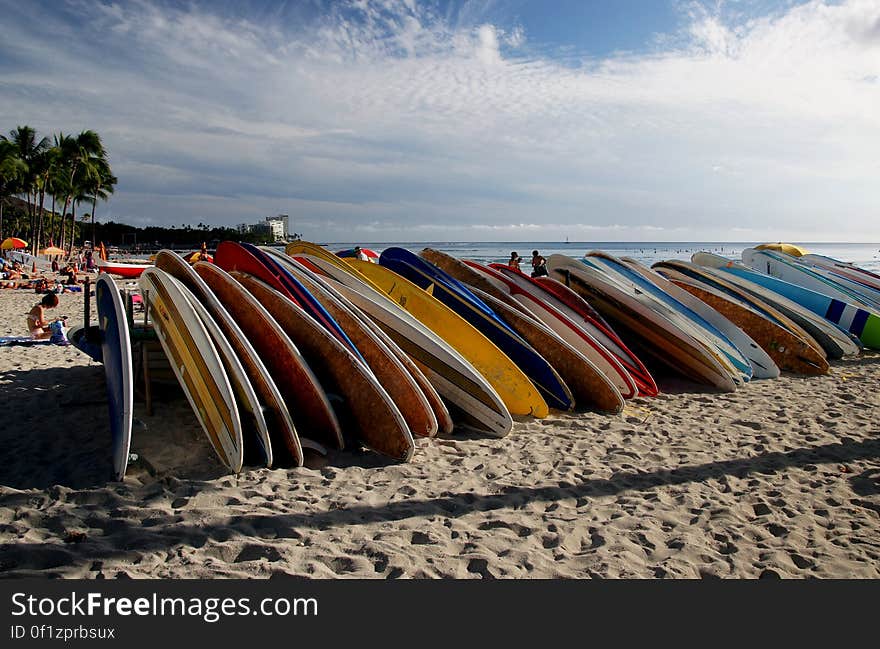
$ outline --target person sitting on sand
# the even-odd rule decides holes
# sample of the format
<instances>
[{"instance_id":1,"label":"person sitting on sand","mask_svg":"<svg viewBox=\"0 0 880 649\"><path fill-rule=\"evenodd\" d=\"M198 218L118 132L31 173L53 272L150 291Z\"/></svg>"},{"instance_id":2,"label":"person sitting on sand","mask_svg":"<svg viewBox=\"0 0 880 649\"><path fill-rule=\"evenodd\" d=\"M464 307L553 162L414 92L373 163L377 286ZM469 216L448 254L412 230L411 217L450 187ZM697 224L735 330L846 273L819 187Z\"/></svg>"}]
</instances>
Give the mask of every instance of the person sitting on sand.
<instances>
[{"instance_id":1,"label":"person sitting on sand","mask_svg":"<svg viewBox=\"0 0 880 649\"><path fill-rule=\"evenodd\" d=\"M508 263L508 267L516 270L520 270L521 257L519 256L517 252L511 252L510 260L509 258Z\"/></svg>"},{"instance_id":2,"label":"person sitting on sand","mask_svg":"<svg viewBox=\"0 0 880 649\"><path fill-rule=\"evenodd\" d=\"M67 275L66 284L69 285L74 285L78 284L76 266L69 264L63 269L62 274Z\"/></svg>"},{"instance_id":3,"label":"person sitting on sand","mask_svg":"<svg viewBox=\"0 0 880 649\"><path fill-rule=\"evenodd\" d=\"M46 320L45 309L57 307L59 300L57 294L53 293L48 293L30 311L27 316L27 327L30 334L34 339L43 339L50 338L52 334L51 326L51 322Z\"/></svg>"},{"instance_id":4,"label":"person sitting on sand","mask_svg":"<svg viewBox=\"0 0 880 649\"><path fill-rule=\"evenodd\" d=\"M546 267L546 259L540 255L538 250L534 250L532 253L532 258L531 263L533 270L531 274L531 277L547 276L548 274Z\"/></svg>"}]
</instances>

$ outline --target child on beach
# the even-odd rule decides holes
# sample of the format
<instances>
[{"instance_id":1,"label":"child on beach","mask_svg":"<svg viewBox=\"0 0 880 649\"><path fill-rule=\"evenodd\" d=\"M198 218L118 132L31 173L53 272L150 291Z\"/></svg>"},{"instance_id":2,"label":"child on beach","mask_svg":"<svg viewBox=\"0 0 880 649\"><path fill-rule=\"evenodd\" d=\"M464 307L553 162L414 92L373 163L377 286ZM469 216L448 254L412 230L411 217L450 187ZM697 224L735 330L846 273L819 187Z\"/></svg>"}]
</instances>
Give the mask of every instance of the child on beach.
<instances>
[{"instance_id":1,"label":"child on beach","mask_svg":"<svg viewBox=\"0 0 880 649\"><path fill-rule=\"evenodd\" d=\"M53 293L45 294L41 301L36 304L27 315L27 328L32 338L37 339L43 339L50 338L53 332L51 328L52 322L46 320L45 309L57 307L59 300L57 294Z\"/></svg>"},{"instance_id":2,"label":"child on beach","mask_svg":"<svg viewBox=\"0 0 880 649\"><path fill-rule=\"evenodd\" d=\"M519 256L517 252L511 252L511 256L508 262L508 267L516 270L520 270L521 257Z\"/></svg>"}]
</instances>

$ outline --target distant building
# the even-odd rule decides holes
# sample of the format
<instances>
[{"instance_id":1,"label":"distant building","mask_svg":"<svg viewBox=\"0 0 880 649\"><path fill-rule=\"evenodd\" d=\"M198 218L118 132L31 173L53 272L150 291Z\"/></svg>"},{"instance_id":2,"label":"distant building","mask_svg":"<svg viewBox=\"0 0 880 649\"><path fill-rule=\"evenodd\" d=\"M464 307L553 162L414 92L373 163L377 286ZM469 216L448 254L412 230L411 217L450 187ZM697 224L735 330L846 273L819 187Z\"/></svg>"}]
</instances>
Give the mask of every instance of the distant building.
<instances>
[{"instance_id":1,"label":"distant building","mask_svg":"<svg viewBox=\"0 0 880 649\"><path fill-rule=\"evenodd\" d=\"M289 231L288 226L289 216L285 214L280 214L276 216L266 217L266 221L269 226L271 232L274 239L279 240L287 240Z\"/></svg>"},{"instance_id":2,"label":"distant building","mask_svg":"<svg viewBox=\"0 0 880 649\"><path fill-rule=\"evenodd\" d=\"M252 233L267 236L275 241L287 241L289 237L288 222L289 224L289 216L285 214L280 214L276 216L266 217L264 221L253 224L239 224L237 227L238 232L242 234ZM294 234L295 238L299 236Z\"/></svg>"},{"instance_id":3,"label":"distant building","mask_svg":"<svg viewBox=\"0 0 880 649\"><path fill-rule=\"evenodd\" d=\"M249 232L266 236L272 235L272 229L268 223L257 223L249 226Z\"/></svg>"}]
</instances>

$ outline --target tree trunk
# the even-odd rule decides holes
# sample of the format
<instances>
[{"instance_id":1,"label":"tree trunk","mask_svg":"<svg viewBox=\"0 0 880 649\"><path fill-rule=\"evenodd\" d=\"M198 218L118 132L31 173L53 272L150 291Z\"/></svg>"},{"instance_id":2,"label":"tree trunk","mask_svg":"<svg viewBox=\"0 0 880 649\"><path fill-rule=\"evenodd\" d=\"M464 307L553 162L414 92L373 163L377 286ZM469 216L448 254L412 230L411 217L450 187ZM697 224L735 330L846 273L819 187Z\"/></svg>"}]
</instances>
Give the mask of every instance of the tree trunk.
<instances>
[{"instance_id":1,"label":"tree trunk","mask_svg":"<svg viewBox=\"0 0 880 649\"><path fill-rule=\"evenodd\" d=\"M28 218L28 239L29 245L33 246L33 239L35 224L34 210L32 209L31 192L28 188L26 195Z\"/></svg>"},{"instance_id":2,"label":"tree trunk","mask_svg":"<svg viewBox=\"0 0 880 649\"><path fill-rule=\"evenodd\" d=\"M45 181L40 191L39 196L38 228L35 246L35 256L42 247L42 241L44 232L44 215Z\"/></svg>"},{"instance_id":3,"label":"tree trunk","mask_svg":"<svg viewBox=\"0 0 880 649\"><path fill-rule=\"evenodd\" d=\"M54 246L54 242L57 238L55 235L55 196L53 192L52 197L50 220L50 239Z\"/></svg>"},{"instance_id":4,"label":"tree trunk","mask_svg":"<svg viewBox=\"0 0 880 649\"><path fill-rule=\"evenodd\" d=\"M71 204L71 213L70 226L69 239L67 252L69 258L72 254L74 245L75 231L75 227L76 201L74 200Z\"/></svg>"},{"instance_id":5,"label":"tree trunk","mask_svg":"<svg viewBox=\"0 0 880 649\"><path fill-rule=\"evenodd\" d=\"M100 184L97 191L96 189L95 195L93 198L93 208L91 216L91 237L92 247L94 250L95 242L95 236L96 232L95 221L95 215L97 200L97 194L100 189Z\"/></svg>"},{"instance_id":6,"label":"tree trunk","mask_svg":"<svg viewBox=\"0 0 880 649\"><path fill-rule=\"evenodd\" d=\"M60 237L60 241L59 246L64 249L67 241L66 234L66 219L68 204L70 200L70 193L65 198L60 216L60 230L61 228Z\"/></svg>"}]
</instances>

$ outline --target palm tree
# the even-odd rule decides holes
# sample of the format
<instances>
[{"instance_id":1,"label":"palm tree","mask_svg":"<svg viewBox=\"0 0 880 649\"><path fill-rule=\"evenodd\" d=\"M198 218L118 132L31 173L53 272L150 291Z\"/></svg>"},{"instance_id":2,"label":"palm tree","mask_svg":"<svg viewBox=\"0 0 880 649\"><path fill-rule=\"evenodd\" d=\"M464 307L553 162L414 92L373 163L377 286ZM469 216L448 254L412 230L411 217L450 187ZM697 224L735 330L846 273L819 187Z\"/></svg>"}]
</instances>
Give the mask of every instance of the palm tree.
<instances>
[{"instance_id":1,"label":"palm tree","mask_svg":"<svg viewBox=\"0 0 880 649\"><path fill-rule=\"evenodd\" d=\"M95 213L98 200L107 201L114 190L118 180L112 173L109 163L106 158L95 159L92 165L92 173L88 183L86 185L86 190L92 196L91 231L91 241L95 242Z\"/></svg>"},{"instance_id":2,"label":"palm tree","mask_svg":"<svg viewBox=\"0 0 880 649\"><path fill-rule=\"evenodd\" d=\"M18 157L16 148L13 143L0 136L0 241L4 240L3 219L3 200L7 197L19 193L19 188L27 170L26 164Z\"/></svg>"},{"instance_id":3,"label":"palm tree","mask_svg":"<svg viewBox=\"0 0 880 649\"><path fill-rule=\"evenodd\" d=\"M37 191L38 159L51 146L48 138L44 137L38 141L36 131L30 126L19 126L9 132L9 136L0 136L2 140L12 143L15 148L17 156L26 166L26 170L18 188L20 193L25 194L31 220L30 227L30 236L33 237L35 225L35 212Z\"/></svg>"},{"instance_id":4,"label":"palm tree","mask_svg":"<svg viewBox=\"0 0 880 649\"><path fill-rule=\"evenodd\" d=\"M106 164L106 152L100 137L96 132L89 130L84 130L76 138L59 134L58 143L62 163L66 170L65 197L62 210L62 215L66 214L71 201L76 194L81 192L86 183L97 174L96 165L100 165L102 161ZM72 251L73 243L72 237L65 242L65 229L62 225L62 248L66 242L69 255ZM73 231L73 223L71 223L71 234Z\"/></svg>"}]
</instances>

